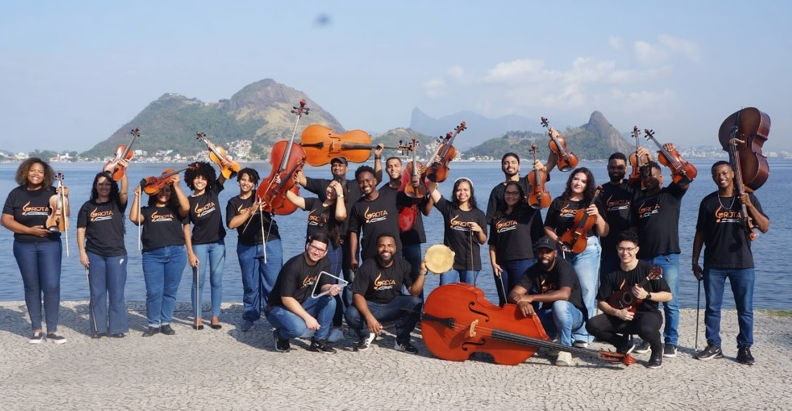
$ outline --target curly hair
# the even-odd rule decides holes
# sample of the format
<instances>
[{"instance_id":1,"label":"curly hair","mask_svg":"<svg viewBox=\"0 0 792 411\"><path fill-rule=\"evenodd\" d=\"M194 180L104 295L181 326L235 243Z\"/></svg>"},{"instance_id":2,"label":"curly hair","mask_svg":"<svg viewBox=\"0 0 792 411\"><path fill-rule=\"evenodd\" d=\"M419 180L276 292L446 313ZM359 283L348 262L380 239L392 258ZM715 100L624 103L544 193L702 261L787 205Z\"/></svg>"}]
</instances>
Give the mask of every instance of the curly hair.
<instances>
[{"instance_id":1,"label":"curly hair","mask_svg":"<svg viewBox=\"0 0 792 411\"><path fill-rule=\"evenodd\" d=\"M563 196L564 199L569 199L572 195L572 182L576 174L583 173L586 177L586 184L583 193L584 199L583 197L584 202L590 202L594 197L595 190L596 184L594 177L592 173L588 168L584 167L580 167L573 170L570 174L566 183L566 187Z\"/></svg>"},{"instance_id":2,"label":"curly hair","mask_svg":"<svg viewBox=\"0 0 792 411\"><path fill-rule=\"evenodd\" d=\"M166 185L156 193L152 195L149 195L148 200L148 207L155 207L157 203L157 199L159 195L159 193L167 187L171 188L171 194L168 202L167 207L174 211L179 209L179 203L178 198L172 185Z\"/></svg>"},{"instance_id":3,"label":"curly hair","mask_svg":"<svg viewBox=\"0 0 792 411\"><path fill-rule=\"evenodd\" d=\"M241 180L243 174L248 176L248 179L252 182L254 186L257 186L260 179L258 172L252 168L243 168L237 173L236 180L239 181Z\"/></svg>"},{"instance_id":4,"label":"curly hair","mask_svg":"<svg viewBox=\"0 0 792 411\"><path fill-rule=\"evenodd\" d=\"M115 201L118 202L120 193L120 190L117 182L113 180L112 176L108 172L102 171L104 172L97 173L93 181L91 188L91 194L90 199L95 201L98 197L98 191L96 187L98 182L101 177L105 177L111 185L110 197L111 201Z\"/></svg>"},{"instance_id":5,"label":"curly hair","mask_svg":"<svg viewBox=\"0 0 792 411\"><path fill-rule=\"evenodd\" d=\"M452 198L451 203L458 209L460 205L458 198L457 200L456 192L460 184L464 182L468 182L470 189L470 197L468 201L471 209L477 209L477 202L475 197L473 184L471 180L465 177L459 177L454 183L452 191Z\"/></svg>"},{"instance_id":6,"label":"curly hair","mask_svg":"<svg viewBox=\"0 0 792 411\"><path fill-rule=\"evenodd\" d=\"M29 183L27 178L30 168L35 164L41 164L44 169L44 177L42 183L42 187L51 187L55 179L55 173L53 168L48 163L41 159L36 157L31 157L21 163L16 173L15 180L21 187L26 188Z\"/></svg>"},{"instance_id":7,"label":"curly hair","mask_svg":"<svg viewBox=\"0 0 792 411\"><path fill-rule=\"evenodd\" d=\"M195 162L189 165L191 166L185 171L185 177L184 179L186 184L191 190L195 190L194 181L196 177L202 177L207 181L206 191L211 191L217 184L217 179L215 170L211 164L207 162Z\"/></svg>"},{"instance_id":8,"label":"curly hair","mask_svg":"<svg viewBox=\"0 0 792 411\"><path fill-rule=\"evenodd\" d=\"M373 175L376 176L375 170L370 166L366 165L361 165L355 172L355 180L357 181L359 177L359 175L365 172L369 172Z\"/></svg>"}]
</instances>

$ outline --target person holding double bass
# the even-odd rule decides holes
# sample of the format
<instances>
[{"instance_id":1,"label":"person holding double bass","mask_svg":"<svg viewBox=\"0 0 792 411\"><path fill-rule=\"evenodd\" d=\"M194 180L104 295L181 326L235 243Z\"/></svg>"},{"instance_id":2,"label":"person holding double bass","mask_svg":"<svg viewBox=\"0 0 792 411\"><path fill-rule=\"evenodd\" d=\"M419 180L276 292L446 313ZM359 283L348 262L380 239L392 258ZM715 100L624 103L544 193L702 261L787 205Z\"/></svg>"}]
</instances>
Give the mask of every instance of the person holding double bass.
<instances>
[{"instance_id":1,"label":"person holding double bass","mask_svg":"<svg viewBox=\"0 0 792 411\"><path fill-rule=\"evenodd\" d=\"M700 361L723 357L720 333L721 307L726 279L728 278L732 289L738 314L739 332L737 339L738 354L737 361L742 364L753 365L755 360L751 352L753 341L753 295L755 278L754 263L751 247L751 242L745 224L745 217L742 213L742 205L745 205L750 218L755 226L764 234L768 231L770 222L756 196L746 192L739 195L735 186L735 171L727 161L718 161L711 167L712 178L719 189L703 198L700 204L692 255L692 270L698 281L704 280L706 306L705 315L705 328L707 347L696 356ZM699 258L704 245L704 269L699 264Z\"/></svg>"}]
</instances>

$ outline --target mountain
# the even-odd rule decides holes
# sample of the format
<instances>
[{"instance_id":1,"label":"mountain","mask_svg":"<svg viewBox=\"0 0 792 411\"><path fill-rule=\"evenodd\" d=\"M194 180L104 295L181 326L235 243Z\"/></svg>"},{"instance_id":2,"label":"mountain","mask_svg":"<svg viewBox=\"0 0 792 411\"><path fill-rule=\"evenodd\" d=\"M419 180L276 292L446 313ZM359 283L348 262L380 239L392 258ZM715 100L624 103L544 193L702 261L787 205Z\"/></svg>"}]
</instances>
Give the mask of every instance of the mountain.
<instances>
[{"instance_id":1,"label":"mountain","mask_svg":"<svg viewBox=\"0 0 792 411\"><path fill-rule=\"evenodd\" d=\"M566 142L567 149L575 154L581 160L596 160L607 159L613 152L620 151L626 154L635 149L608 121L600 111L594 111L591 115L588 123L576 128L569 128L565 130L557 130ZM531 145L536 143L539 151L538 158L543 160L547 158L549 138L547 132L511 131L506 133L501 137L488 140L483 143L464 152L465 157L489 157L493 159L500 159L505 152L514 152L524 159L531 158Z\"/></svg>"},{"instance_id":2,"label":"mountain","mask_svg":"<svg viewBox=\"0 0 792 411\"><path fill-rule=\"evenodd\" d=\"M81 155L90 158L104 158L115 152L117 145L125 145L129 142L131 129L140 128L140 137L134 142L133 149L154 153L159 150L173 150L173 154L190 155L205 149L204 144L196 139L196 131L202 131L214 143L221 146L237 140L252 140L251 157L267 158L270 148L274 142L290 138L296 118L291 112L293 106L297 105L301 99L305 99L310 112L300 120L296 138L298 142L302 130L309 124L323 124L338 133L345 133L344 129L338 121L304 93L269 79L265 79L246 86L228 99L223 99L216 103L208 103L174 93L167 93L151 103L136 116L109 137Z\"/></svg>"},{"instance_id":3,"label":"mountain","mask_svg":"<svg viewBox=\"0 0 792 411\"><path fill-rule=\"evenodd\" d=\"M468 127L464 132L459 134L453 144L461 150L465 150L485 140L502 135L513 130L527 130L539 124L537 120L515 115L509 115L494 119L490 119L472 112L464 111L449 115L436 119L429 116L416 107L411 113L410 129L432 136L445 136L447 132L452 131L463 121L467 122Z\"/></svg>"}]
</instances>

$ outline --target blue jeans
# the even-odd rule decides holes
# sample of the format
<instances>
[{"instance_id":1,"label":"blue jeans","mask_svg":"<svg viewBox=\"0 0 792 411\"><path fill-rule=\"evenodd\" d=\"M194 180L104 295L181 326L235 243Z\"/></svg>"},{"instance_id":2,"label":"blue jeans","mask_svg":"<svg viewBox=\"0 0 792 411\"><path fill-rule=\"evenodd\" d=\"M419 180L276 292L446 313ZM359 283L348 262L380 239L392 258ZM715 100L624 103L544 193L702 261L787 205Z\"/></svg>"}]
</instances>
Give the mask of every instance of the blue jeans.
<instances>
[{"instance_id":1,"label":"blue jeans","mask_svg":"<svg viewBox=\"0 0 792 411\"><path fill-rule=\"evenodd\" d=\"M61 239L55 241L28 243L13 241L13 251L22 277L26 304L31 322L32 330L42 330L42 293L44 311L46 315L47 332L57 332L59 317L60 288L62 251Z\"/></svg>"},{"instance_id":2,"label":"blue jeans","mask_svg":"<svg viewBox=\"0 0 792 411\"><path fill-rule=\"evenodd\" d=\"M663 333L664 343L678 346L679 308L678 300L679 284L679 254L667 254L648 259L641 259L663 268L663 277L670 287L673 299L668 302L663 303L665 318L665 327Z\"/></svg>"},{"instance_id":3,"label":"blue jeans","mask_svg":"<svg viewBox=\"0 0 792 411\"><path fill-rule=\"evenodd\" d=\"M237 250L238 260L240 265L243 288L243 319L253 322L261 318L261 307L267 305L269 295L273 288L282 265L282 248L281 239L266 241L266 263L261 245L250 246L237 243Z\"/></svg>"},{"instance_id":4,"label":"blue jeans","mask_svg":"<svg viewBox=\"0 0 792 411\"><path fill-rule=\"evenodd\" d=\"M520 259L498 263L502 269L500 279L498 276L494 276L495 285L498 293L499 303L501 307L505 305L508 294L517 284L527 269L531 267L534 263L534 259Z\"/></svg>"},{"instance_id":5,"label":"blue jeans","mask_svg":"<svg viewBox=\"0 0 792 411\"><path fill-rule=\"evenodd\" d=\"M536 311L546 332L551 339L555 339L556 337L560 337L560 344L567 346L572 346L572 332L580 333L585 327L585 319L582 312L568 301L560 300L553 302L551 309L542 309Z\"/></svg>"},{"instance_id":6,"label":"blue jeans","mask_svg":"<svg viewBox=\"0 0 792 411\"><path fill-rule=\"evenodd\" d=\"M753 294L755 278L754 268L738 269L718 269L704 267L703 274L706 303L705 317L706 337L708 344L720 347L721 343L720 333L721 309L724 291L725 279L729 279L735 300L735 304L738 314L739 333L737 337L737 347L751 347L753 343Z\"/></svg>"},{"instance_id":7,"label":"blue jeans","mask_svg":"<svg viewBox=\"0 0 792 411\"><path fill-rule=\"evenodd\" d=\"M212 316L219 316L220 314L222 299L222 285L225 256L225 245L223 240L214 243L202 244L192 246L193 251L199 261L198 269L199 287L200 291L196 292L196 278L193 278L191 298L194 316L197 319L202 317L202 298L207 268L208 266L210 273L211 299L211 304Z\"/></svg>"},{"instance_id":8,"label":"blue jeans","mask_svg":"<svg viewBox=\"0 0 792 411\"><path fill-rule=\"evenodd\" d=\"M453 270L448 272L447 272L440 275L440 285L443 285L455 282L461 282L476 286L477 277L480 271L464 270Z\"/></svg>"},{"instance_id":9,"label":"blue jeans","mask_svg":"<svg viewBox=\"0 0 792 411\"><path fill-rule=\"evenodd\" d=\"M279 339L286 340L299 337L307 331L307 327L305 321L300 317L283 306L278 305L274 307L266 313L266 318L272 326L276 328L276 334ZM314 338L317 340L327 340L336 306L336 298L326 295L318 298L308 297L301 305L305 311L316 319L320 326L319 330L315 331Z\"/></svg>"},{"instance_id":10,"label":"blue jeans","mask_svg":"<svg viewBox=\"0 0 792 411\"><path fill-rule=\"evenodd\" d=\"M106 257L87 251L89 262L89 274L91 309L89 315L89 324L93 333L99 333L120 334L129 332L128 321L124 295L127 272L127 255Z\"/></svg>"},{"instance_id":11,"label":"blue jeans","mask_svg":"<svg viewBox=\"0 0 792 411\"><path fill-rule=\"evenodd\" d=\"M330 273L336 276L343 278L342 267L343 260L342 247L341 245L335 246L331 244L328 245L328 252L326 256L331 265ZM336 328L342 326L344 310L345 306L342 298L343 292L334 297L336 301L336 308L333 320L333 324ZM351 287L351 284L347 285Z\"/></svg>"},{"instance_id":12,"label":"blue jeans","mask_svg":"<svg viewBox=\"0 0 792 411\"><path fill-rule=\"evenodd\" d=\"M183 272L187 262L187 253L184 245L174 245L143 252L142 257L142 265L146 289L146 305L148 326L156 328L171 322L176 301L176 296Z\"/></svg>"},{"instance_id":13,"label":"blue jeans","mask_svg":"<svg viewBox=\"0 0 792 411\"><path fill-rule=\"evenodd\" d=\"M599 238L595 236L592 236L587 238L587 247L581 254L566 253L565 259L572 264L577 274L580 283L583 302L588 312L588 318L593 317L596 312L596 298L598 291L599 272L601 248ZM579 331L573 332L572 337L575 341L583 341L589 343L593 341L593 336L589 334L583 326Z\"/></svg>"},{"instance_id":14,"label":"blue jeans","mask_svg":"<svg viewBox=\"0 0 792 411\"><path fill-rule=\"evenodd\" d=\"M420 244L403 244L402 249L402 258L409 262L411 266L410 276L414 283L419 274L421 263L423 258ZM423 289L419 296L423 300L424 296ZM402 293L408 292L405 286L403 288Z\"/></svg>"},{"instance_id":15,"label":"blue jeans","mask_svg":"<svg viewBox=\"0 0 792 411\"><path fill-rule=\"evenodd\" d=\"M370 301L366 301L368 308L371 313L380 323L392 321L396 321L396 339L399 344L407 344L410 340L410 334L415 327L419 319L423 303L420 297L404 295L399 295L388 303L383 304ZM366 320L361 315L358 309L353 305L346 310L346 318L348 326L354 330L361 339L369 335L369 329Z\"/></svg>"}]
</instances>

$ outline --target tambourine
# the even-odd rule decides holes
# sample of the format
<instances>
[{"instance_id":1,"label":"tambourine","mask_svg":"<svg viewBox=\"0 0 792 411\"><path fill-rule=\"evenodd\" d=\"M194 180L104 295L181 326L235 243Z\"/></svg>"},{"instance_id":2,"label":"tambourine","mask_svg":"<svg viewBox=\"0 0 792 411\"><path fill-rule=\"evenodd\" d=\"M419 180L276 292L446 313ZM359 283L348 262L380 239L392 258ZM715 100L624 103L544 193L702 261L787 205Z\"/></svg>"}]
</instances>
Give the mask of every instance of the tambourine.
<instances>
[{"instance_id":1,"label":"tambourine","mask_svg":"<svg viewBox=\"0 0 792 411\"><path fill-rule=\"evenodd\" d=\"M452 269L453 267L455 253L448 247L442 244L437 244L428 248L425 254L424 259L425 259L427 268L432 272L439 275Z\"/></svg>"}]
</instances>

